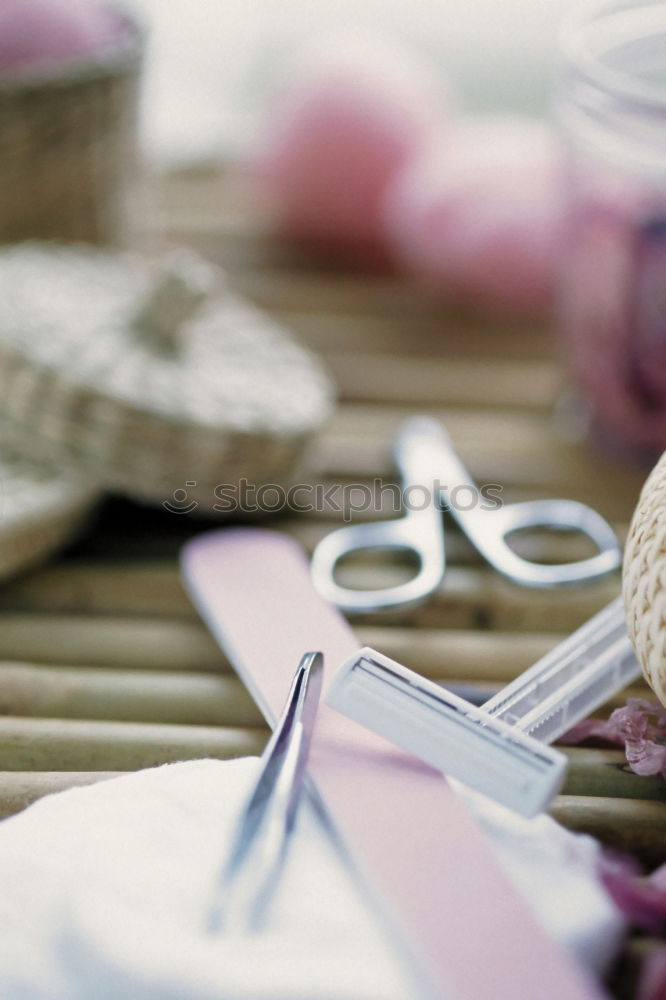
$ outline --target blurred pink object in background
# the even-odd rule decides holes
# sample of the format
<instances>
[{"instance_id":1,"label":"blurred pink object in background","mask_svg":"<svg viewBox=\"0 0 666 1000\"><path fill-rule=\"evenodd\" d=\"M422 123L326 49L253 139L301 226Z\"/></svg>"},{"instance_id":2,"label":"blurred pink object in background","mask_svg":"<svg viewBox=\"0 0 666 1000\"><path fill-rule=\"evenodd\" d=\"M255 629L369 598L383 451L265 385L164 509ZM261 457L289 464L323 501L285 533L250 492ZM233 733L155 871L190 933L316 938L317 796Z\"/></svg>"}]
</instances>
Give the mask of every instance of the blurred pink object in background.
<instances>
[{"instance_id":1,"label":"blurred pink object in background","mask_svg":"<svg viewBox=\"0 0 666 1000\"><path fill-rule=\"evenodd\" d=\"M550 305L560 243L561 206L559 197L558 158L554 142L545 123L514 117L493 117L465 122L454 137L415 160L396 178L387 195L384 218L387 235L397 262L457 302L486 311L538 316L546 313Z\"/></svg>"},{"instance_id":2,"label":"blurred pink object in background","mask_svg":"<svg viewBox=\"0 0 666 1000\"><path fill-rule=\"evenodd\" d=\"M560 286L559 330L566 359L587 405L591 434L607 451L649 462L655 460L666 445L666 282L666 198L657 191L651 200L647 189L637 192L628 181L624 195L604 198L602 182L594 189L578 190L569 215Z\"/></svg>"},{"instance_id":3,"label":"blurred pink object in background","mask_svg":"<svg viewBox=\"0 0 666 1000\"><path fill-rule=\"evenodd\" d=\"M0 5L0 72L42 68L97 55L112 44L121 32L121 21L108 6L84 0L4 0Z\"/></svg>"},{"instance_id":4,"label":"blurred pink object in background","mask_svg":"<svg viewBox=\"0 0 666 1000\"><path fill-rule=\"evenodd\" d=\"M409 56L378 42L339 41L315 53L295 71L274 103L254 166L274 197L281 226L289 236L361 258L385 257L381 210L384 193L393 175L431 141L434 133L445 131L452 113L440 86L422 65L412 62Z\"/></svg>"},{"instance_id":5,"label":"blurred pink object in background","mask_svg":"<svg viewBox=\"0 0 666 1000\"><path fill-rule=\"evenodd\" d=\"M614 455L651 465L666 447L666 78L663 73L666 5L644 0L606 0L575 12L562 36L562 59L556 104L567 167L565 238L560 279L559 328L565 361L582 404L578 406L580 428Z\"/></svg>"}]
</instances>

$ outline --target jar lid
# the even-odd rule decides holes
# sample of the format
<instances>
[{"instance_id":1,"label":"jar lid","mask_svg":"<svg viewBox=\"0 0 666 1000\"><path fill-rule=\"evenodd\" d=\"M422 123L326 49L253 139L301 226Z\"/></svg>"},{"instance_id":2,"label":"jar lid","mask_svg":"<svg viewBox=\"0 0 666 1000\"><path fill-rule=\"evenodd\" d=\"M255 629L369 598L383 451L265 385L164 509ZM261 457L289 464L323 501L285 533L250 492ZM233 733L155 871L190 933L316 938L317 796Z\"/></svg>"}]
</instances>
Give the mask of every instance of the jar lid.
<instances>
[{"instance_id":1,"label":"jar lid","mask_svg":"<svg viewBox=\"0 0 666 1000\"><path fill-rule=\"evenodd\" d=\"M214 489L219 485L291 483L309 439L329 415L332 403L332 385L314 356L294 342L282 327L227 289L221 272L189 251L175 251L158 260L89 247L28 243L0 250L0 409L9 439L30 457L53 459L115 491L160 503L185 486L201 512L217 511Z\"/></svg>"}]
</instances>

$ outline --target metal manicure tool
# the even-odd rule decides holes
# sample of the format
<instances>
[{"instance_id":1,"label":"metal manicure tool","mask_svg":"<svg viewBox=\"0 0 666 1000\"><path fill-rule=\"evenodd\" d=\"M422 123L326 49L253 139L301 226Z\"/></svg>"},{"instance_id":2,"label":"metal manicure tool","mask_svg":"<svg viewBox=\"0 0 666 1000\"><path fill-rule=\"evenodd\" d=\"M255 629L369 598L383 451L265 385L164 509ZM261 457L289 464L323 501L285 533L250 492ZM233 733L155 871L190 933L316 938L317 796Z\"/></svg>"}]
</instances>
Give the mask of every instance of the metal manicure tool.
<instances>
[{"instance_id":1,"label":"metal manicure tool","mask_svg":"<svg viewBox=\"0 0 666 1000\"><path fill-rule=\"evenodd\" d=\"M310 652L303 656L296 671L283 713L262 756L259 776L237 824L230 853L222 871L208 918L208 931L213 934L230 928L252 933L261 929L283 869L301 794L306 765L323 679L323 655L318 652Z\"/></svg>"},{"instance_id":2,"label":"metal manicure tool","mask_svg":"<svg viewBox=\"0 0 666 1000\"><path fill-rule=\"evenodd\" d=\"M403 498L408 498L414 490L428 498L426 503L407 508L401 518L347 526L334 531L319 541L312 558L312 575L319 594L348 613L363 613L421 603L440 586L446 568L443 511L449 512L487 563L511 581L526 587L547 588L593 581L619 568L622 553L613 530L597 512L580 502L563 499L525 501L484 510L483 496L463 466L441 424L427 417L412 417L402 424L394 445L394 460L400 475ZM403 585L364 591L343 587L335 581L335 566L344 557L358 551L377 549L403 550L415 554L420 565L417 574ZM519 556L509 545L506 538L517 531L541 527L584 534L599 551L591 557L574 562L553 565L534 562Z\"/></svg>"},{"instance_id":3,"label":"metal manicure tool","mask_svg":"<svg viewBox=\"0 0 666 1000\"><path fill-rule=\"evenodd\" d=\"M627 634L621 598L617 599L479 708L367 646L345 662L334 678L326 699L329 705L446 774L489 796L527 817L545 809L564 779L567 757L548 745L641 673Z\"/></svg>"}]
</instances>

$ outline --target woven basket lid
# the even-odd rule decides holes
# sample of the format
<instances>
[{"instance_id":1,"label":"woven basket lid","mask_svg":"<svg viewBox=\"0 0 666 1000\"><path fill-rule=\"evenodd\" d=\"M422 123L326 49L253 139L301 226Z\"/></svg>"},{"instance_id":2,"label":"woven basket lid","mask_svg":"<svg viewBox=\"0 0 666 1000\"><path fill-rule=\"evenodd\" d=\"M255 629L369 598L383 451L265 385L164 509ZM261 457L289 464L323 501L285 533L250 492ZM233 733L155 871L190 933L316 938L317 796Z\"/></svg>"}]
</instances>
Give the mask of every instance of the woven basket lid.
<instances>
[{"instance_id":1,"label":"woven basket lid","mask_svg":"<svg viewBox=\"0 0 666 1000\"><path fill-rule=\"evenodd\" d=\"M10 440L29 456L55 460L113 490L156 503L186 494L199 513L218 512L215 487L293 483L308 440L331 412L332 386L314 356L295 343L278 324L228 290L220 271L188 252L178 250L158 260L88 247L28 243L0 250L0 411Z\"/></svg>"},{"instance_id":2,"label":"woven basket lid","mask_svg":"<svg viewBox=\"0 0 666 1000\"><path fill-rule=\"evenodd\" d=\"M4 579L40 561L75 535L82 526L99 495L99 491L87 480L65 474L48 465L28 461L3 444L0 448L0 579Z\"/></svg>"},{"instance_id":3,"label":"woven basket lid","mask_svg":"<svg viewBox=\"0 0 666 1000\"><path fill-rule=\"evenodd\" d=\"M655 467L645 483L633 516L625 549L623 573L623 593L629 634L646 679L661 702L666 706L666 452Z\"/></svg>"}]
</instances>

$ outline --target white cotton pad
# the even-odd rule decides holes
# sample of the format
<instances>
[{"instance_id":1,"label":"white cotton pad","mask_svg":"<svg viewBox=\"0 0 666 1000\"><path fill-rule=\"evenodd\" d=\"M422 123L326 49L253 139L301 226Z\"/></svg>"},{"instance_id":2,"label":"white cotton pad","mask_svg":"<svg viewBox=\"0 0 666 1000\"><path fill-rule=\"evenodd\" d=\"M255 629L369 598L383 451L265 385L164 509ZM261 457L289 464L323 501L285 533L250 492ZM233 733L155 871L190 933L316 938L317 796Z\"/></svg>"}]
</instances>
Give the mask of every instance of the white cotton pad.
<instances>
[{"instance_id":1,"label":"white cotton pad","mask_svg":"<svg viewBox=\"0 0 666 1000\"><path fill-rule=\"evenodd\" d=\"M420 996L410 973L367 899L359 893L352 874L306 802L299 815L294 842L265 933L257 937L205 935L206 915L237 817L257 773L257 758L232 761L202 760L158 767L50 796L0 824L0 919L4 928L0 948L0 995L6 1000L151 1000L331 1000L398 1000ZM571 948L595 971L601 971L618 944L624 924L595 878L598 845L590 838L568 833L546 816L526 822L466 791L461 792L498 852L499 859L549 933Z\"/></svg>"}]
</instances>

